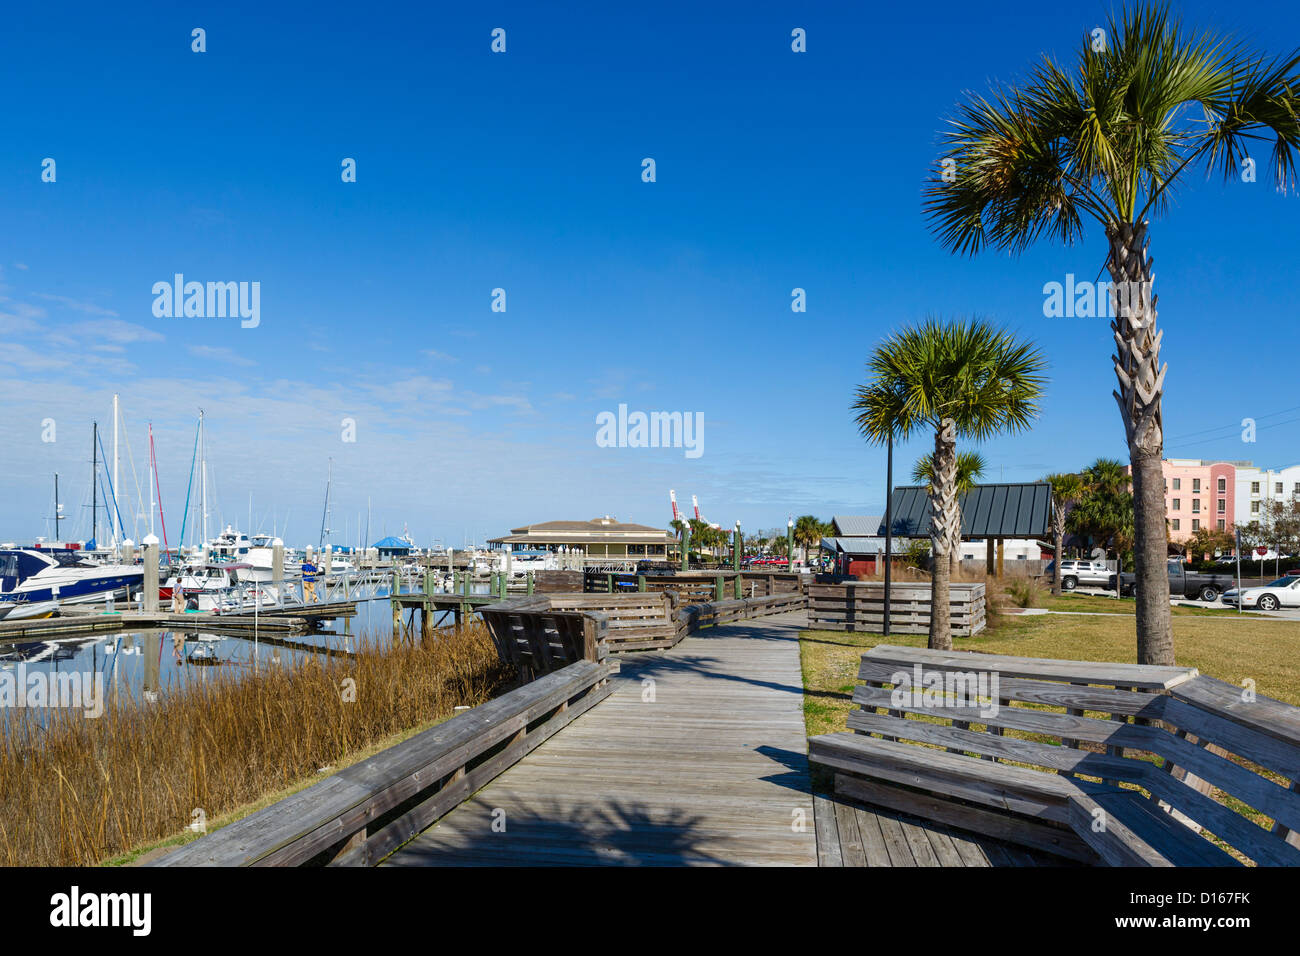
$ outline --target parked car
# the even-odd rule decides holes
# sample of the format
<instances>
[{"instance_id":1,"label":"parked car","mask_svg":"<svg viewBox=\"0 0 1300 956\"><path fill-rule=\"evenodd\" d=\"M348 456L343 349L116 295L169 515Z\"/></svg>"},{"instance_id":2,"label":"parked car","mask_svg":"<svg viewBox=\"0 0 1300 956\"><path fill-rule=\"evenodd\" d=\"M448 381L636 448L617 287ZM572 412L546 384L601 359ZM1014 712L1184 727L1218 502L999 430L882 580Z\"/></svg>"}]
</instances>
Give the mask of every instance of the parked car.
<instances>
[{"instance_id":1,"label":"parked car","mask_svg":"<svg viewBox=\"0 0 1300 956\"><path fill-rule=\"evenodd\" d=\"M1103 561L1077 559L1064 559L1061 563L1062 589L1068 591L1080 586L1106 587L1113 572ZM1043 573L1047 581L1054 581L1055 563L1053 559L1046 567Z\"/></svg>"},{"instance_id":2,"label":"parked car","mask_svg":"<svg viewBox=\"0 0 1300 956\"><path fill-rule=\"evenodd\" d=\"M1240 597L1242 609L1253 608L1260 610L1273 611L1285 607L1300 607L1300 575L1292 573L1261 587L1246 587L1242 589ZM1238 606L1238 594L1235 587L1224 592L1222 599L1225 604Z\"/></svg>"},{"instance_id":3,"label":"parked car","mask_svg":"<svg viewBox=\"0 0 1300 956\"><path fill-rule=\"evenodd\" d=\"M1233 576L1228 574L1189 572L1181 561L1169 561L1168 565L1169 595L1190 598L1198 598L1203 601L1211 602L1216 600L1235 584ZM1131 596L1135 594L1135 575L1130 572L1111 576L1107 586L1114 590L1118 584L1120 596Z\"/></svg>"}]
</instances>

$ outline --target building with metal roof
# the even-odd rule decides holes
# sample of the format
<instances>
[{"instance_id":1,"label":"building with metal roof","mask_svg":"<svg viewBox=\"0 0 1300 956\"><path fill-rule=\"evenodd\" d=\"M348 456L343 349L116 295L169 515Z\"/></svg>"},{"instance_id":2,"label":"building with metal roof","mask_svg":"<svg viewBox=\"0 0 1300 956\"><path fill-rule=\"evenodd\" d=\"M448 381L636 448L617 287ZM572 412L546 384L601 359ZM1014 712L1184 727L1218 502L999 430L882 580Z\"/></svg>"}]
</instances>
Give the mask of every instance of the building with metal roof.
<instances>
[{"instance_id":1,"label":"building with metal roof","mask_svg":"<svg viewBox=\"0 0 1300 956\"><path fill-rule=\"evenodd\" d=\"M590 557L665 559L668 546L675 540L673 534L667 530L639 524L618 522L616 518L607 515L587 521L552 521L527 525L512 529L509 535L489 539L488 544L495 548L507 548L513 551L528 549L552 551L581 551Z\"/></svg>"},{"instance_id":2,"label":"building with metal roof","mask_svg":"<svg viewBox=\"0 0 1300 956\"><path fill-rule=\"evenodd\" d=\"M832 523L836 536L843 537L875 537L879 535L882 520L882 516L835 515L832 519Z\"/></svg>"},{"instance_id":3,"label":"building with metal roof","mask_svg":"<svg viewBox=\"0 0 1300 956\"><path fill-rule=\"evenodd\" d=\"M1016 558L1022 560L1041 556L1052 548L1044 543L1051 540L1051 486L1047 482L979 484L958 497L962 515L962 540L986 542L986 567L991 574L995 567L1001 577L1006 550L1010 544ZM931 525L931 513L928 488L924 486L901 486L894 489L891 504L894 537L929 538ZM885 535L885 521L878 524L878 535Z\"/></svg>"},{"instance_id":4,"label":"building with metal roof","mask_svg":"<svg viewBox=\"0 0 1300 956\"><path fill-rule=\"evenodd\" d=\"M1045 482L1028 483L1003 483L978 485L958 497L962 515L962 539L1047 538L1051 532L1051 486ZM891 504L894 536L927 538L930 534L931 514L928 488L923 486L901 486L894 489ZM875 533L883 536L886 531L883 518Z\"/></svg>"}]
</instances>

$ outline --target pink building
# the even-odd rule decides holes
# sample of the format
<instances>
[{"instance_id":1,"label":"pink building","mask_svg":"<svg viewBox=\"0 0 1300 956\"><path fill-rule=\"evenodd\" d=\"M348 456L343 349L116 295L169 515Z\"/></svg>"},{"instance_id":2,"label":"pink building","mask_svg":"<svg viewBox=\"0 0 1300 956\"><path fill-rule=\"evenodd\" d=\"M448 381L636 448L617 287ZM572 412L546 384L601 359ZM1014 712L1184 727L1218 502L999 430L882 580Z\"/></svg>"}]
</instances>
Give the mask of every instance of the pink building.
<instances>
[{"instance_id":1,"label":"pink building","mask_svg":"<svg viewBox=\"0 0 1300 956\"><path fill-rule=\"evenodd\" d=\"M1201 528L1231 531L1235 520L1236 467L1247 463L1213 462L1194 459L1173 458L1162 461L1165 486L1165 502L1170 540L1180 544Z\"/></svg>"}]
</instances>

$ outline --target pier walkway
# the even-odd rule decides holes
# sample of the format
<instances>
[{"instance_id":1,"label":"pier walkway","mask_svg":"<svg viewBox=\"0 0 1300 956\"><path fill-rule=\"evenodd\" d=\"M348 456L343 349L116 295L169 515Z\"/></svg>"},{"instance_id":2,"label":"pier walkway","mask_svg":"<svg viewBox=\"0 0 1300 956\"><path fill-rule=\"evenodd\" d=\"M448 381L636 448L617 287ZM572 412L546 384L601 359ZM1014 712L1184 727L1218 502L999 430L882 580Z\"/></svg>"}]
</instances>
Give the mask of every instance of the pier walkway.
<instances>
[{"instance_id":1,"label":"pier walkway","mask_svg":"<svg viewBox=\"0 0 1300 956\"><path fill-rule=\"evenodd\" d=\"M624 657L613 694L387 859L387 865L412 866L470 865L817 865L818 858L807 760L799 640L806 615L798 612L712 628L682 641L670 651Z\"/></svg>"}]
</instances>

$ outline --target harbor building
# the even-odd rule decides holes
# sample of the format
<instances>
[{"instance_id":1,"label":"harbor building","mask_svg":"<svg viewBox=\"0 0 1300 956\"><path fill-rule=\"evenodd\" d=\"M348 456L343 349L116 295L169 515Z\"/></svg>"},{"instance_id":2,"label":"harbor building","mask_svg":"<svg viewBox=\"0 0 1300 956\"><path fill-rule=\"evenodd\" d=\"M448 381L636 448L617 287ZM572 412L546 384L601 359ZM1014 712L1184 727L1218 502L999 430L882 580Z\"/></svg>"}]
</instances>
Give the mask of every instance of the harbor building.
<instances>
[{"instance_id":1,"label":"harbor building","mask_svg":"<svg viewBox=\"0 0 1300 956\"><path fill-rule=\"evenodd\" d=\"M668 530L639 524L619 522L615 517L607 515L587 521L575 520L558 520L526 525L511 529L510 534L488 540L489 547L493 550L571 552L577 551L593 559L666 560L668 546L674 542L674 535Z\"/></svg>"}]
</instances>

